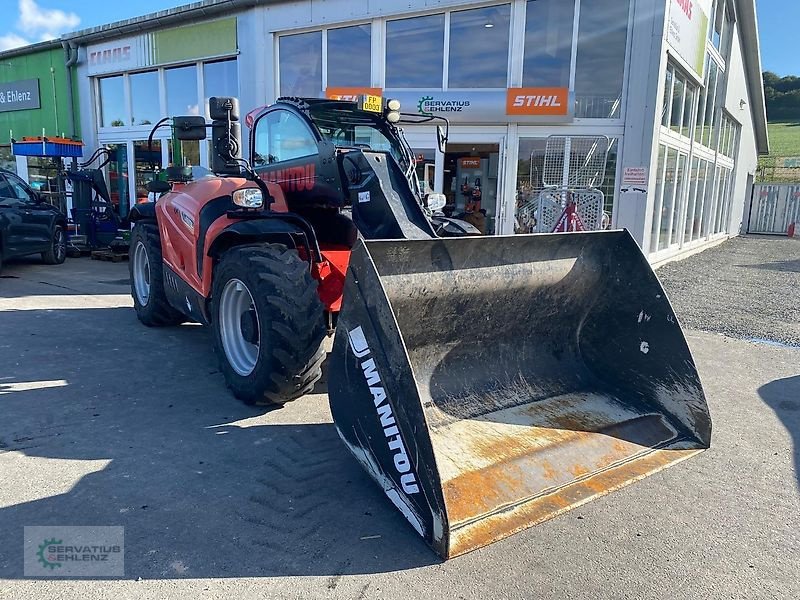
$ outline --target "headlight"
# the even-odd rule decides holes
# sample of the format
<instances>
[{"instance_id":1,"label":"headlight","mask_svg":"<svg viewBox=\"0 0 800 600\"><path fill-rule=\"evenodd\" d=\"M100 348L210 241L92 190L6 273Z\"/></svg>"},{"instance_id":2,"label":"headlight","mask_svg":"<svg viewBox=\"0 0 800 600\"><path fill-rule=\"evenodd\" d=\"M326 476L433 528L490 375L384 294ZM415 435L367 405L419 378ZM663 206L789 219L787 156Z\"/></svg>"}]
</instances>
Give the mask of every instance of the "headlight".
<instances>
[{"instance_id":1,"label":"headlight","mask_svg":"<svg viewBox=\"0 0 800 600\"><path fill-rule=\"evenodd\" d=\"M263 196L261 190L254 188L249 188L245 189L241 189L234 192L232 196L234 204L241 207L248 208L261 208L263 205Z\"/></svg>"}]
</instances>

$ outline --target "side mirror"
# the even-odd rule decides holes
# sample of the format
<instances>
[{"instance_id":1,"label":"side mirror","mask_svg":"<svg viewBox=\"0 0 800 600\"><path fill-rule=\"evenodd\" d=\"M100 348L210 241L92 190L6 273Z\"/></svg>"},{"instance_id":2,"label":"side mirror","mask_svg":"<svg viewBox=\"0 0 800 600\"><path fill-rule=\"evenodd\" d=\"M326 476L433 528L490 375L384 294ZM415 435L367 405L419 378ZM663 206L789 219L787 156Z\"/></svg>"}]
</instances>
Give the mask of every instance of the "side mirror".
<instances>
[{"instance_id":1,"label":"side mirror","mask_svg":"<svg viewBox=\"0 0 800 600\"><path fill-rule=\"evenodd\" d=\"M427 196L426 200L428 208L433 212L437 212L442 210L446 206L447 202L446 195L437 193L432 193Z\"/></svg>"},{"instance_id":2,"label":"side mirror","mask_svg":"<svg viewBox=\"0 0 800 600\"><path fill-rule=\"evenodd\" d=\"M209 100L209 113L212 120L217 121L224 120L239 121L240 117L239 102L237 98L233 97L211 97Z\"/></svg>"},{"instance_id":3,"label":"side mirror","mask_svg":"<svg viewBox=\"0 0 800 600\"><path fill-rule=\"evenodd\" d=\"M205 140L207 136L206 122L204 117L200 116L182 116L173 118L173 128L177 139L183 141L196 141Z\"/></svg>"},{"instance_id":4,"label":"side mirror","mask_svg":"<svg viewBox=\"0 0 800 600\"><path fill-rule=\"evenodd\" d=\"M437 140L438 148L441 153L445 153L446 149L446 146L448 139L447 135L444 128L440 125L441 126L437 126Z\"/></svg>"}]
</instances>

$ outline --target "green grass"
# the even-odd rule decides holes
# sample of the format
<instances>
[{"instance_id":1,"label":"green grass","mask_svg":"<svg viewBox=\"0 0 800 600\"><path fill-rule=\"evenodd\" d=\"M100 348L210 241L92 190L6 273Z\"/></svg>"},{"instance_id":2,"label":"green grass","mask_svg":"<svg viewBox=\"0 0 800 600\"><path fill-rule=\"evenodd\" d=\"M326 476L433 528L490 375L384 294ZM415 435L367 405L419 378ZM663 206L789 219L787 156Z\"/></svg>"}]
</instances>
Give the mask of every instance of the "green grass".
<instances>
[{"instance_id":1,"label":"green grass","mask_svg":"<svg viewBox=\"0 0 800 600\"><path fill-rule=\"evenodd\" d=\"M768 124L770 147L770 155L777 157L800 157L800 122L772 122Z\"/></svg>"}]
</instances>

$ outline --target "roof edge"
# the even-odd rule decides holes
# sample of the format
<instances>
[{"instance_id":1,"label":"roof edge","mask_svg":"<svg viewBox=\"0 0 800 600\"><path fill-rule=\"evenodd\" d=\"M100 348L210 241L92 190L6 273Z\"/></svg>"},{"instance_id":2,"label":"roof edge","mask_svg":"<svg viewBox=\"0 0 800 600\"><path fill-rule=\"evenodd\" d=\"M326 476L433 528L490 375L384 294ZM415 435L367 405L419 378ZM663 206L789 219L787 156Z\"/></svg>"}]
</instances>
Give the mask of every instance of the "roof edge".
<instances>
[{"instance_id":1,"label":"roof edge","mask_svg":"<svg viewBox=\"0 0 800 600\"><path fill-rule=\"evenodd\" d=\"M737 10L739 17L738 22L743 48L743 57L748 84L757 150L762 155L769 154L770 149L767 123L766 104L762 70L762 64L759 34L755 0L736 0Z\"/></svg>"},{"instance_id":2,"label":"roof edge","mask_svg":"<svg viewBox=\"0 0 800 600\"><path fill-rule=\"evenodd\" d=\"M0 51L0 59L5 59L12 58L29 54L61 48L62 44L62 39L55 39L53 40L48 40L6 50Z\"/></svg>"},{"instance_id":3,"label":"roof edge","mask_svg":"<svg viewBox=\"0 0 800 600\"><path fill-rule=\"evenodd\" d=\"M218 17L225 14L230 14L254 7L263 3L263 0L203 0L146 15L69 33L62 36L62 40L84 44L108 40L134 34L140 34L160 27L185 25L187 20Z\"/></svg>"}]
</instances>

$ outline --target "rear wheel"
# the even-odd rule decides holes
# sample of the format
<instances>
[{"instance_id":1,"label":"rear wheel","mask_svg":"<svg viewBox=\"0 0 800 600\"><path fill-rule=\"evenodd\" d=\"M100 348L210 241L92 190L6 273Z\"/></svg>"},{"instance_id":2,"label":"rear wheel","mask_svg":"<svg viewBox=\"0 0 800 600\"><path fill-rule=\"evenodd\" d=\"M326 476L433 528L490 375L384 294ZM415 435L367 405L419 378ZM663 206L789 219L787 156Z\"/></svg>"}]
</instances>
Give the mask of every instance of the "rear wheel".
<instances>
[{"instance_id":1,"label":"rear wheel","mask_svg":"<svg viewBox=\"0 0 800 600\"><path fill-rule=\"evenodd\" d=\"M131 291L137 316L142 323L148 326L163 326L176 325L185 321L186 317L169 304L164 290L162 257L159 232L156 223L137 223L131 234L129 257L129 268L131 284Z\"/></svg>"},{"instance_id":2,"label":"rear wheel","mask_svg":"<svg viewBox=\"0 0 800 600\"><path fill-rule=\"evenodd\" d=\"M66 250L66 235L62 226L57 224L54 228L50 247L46 251L42 253L42 259L47 264L55 265L64 263L67 255Z\"/></svg>"},{"instance_id":3,"label":"rear wheel","mask_svg":"<svg viewBox=\"0 0 800 600\"><path fill-rule=\"evenodd\" d=\"M226 382L236 397L248 404L283 404L309 393L321 376L321 367L325 354L322 344L326 331L323 315L323 307L317 295L317 285L309 272L308 263L300 259L297 252L280 245L261 245L235 248L224 254L216 268L212 293L212 315L215 347Z\"/></svg>"}]
</instances>

